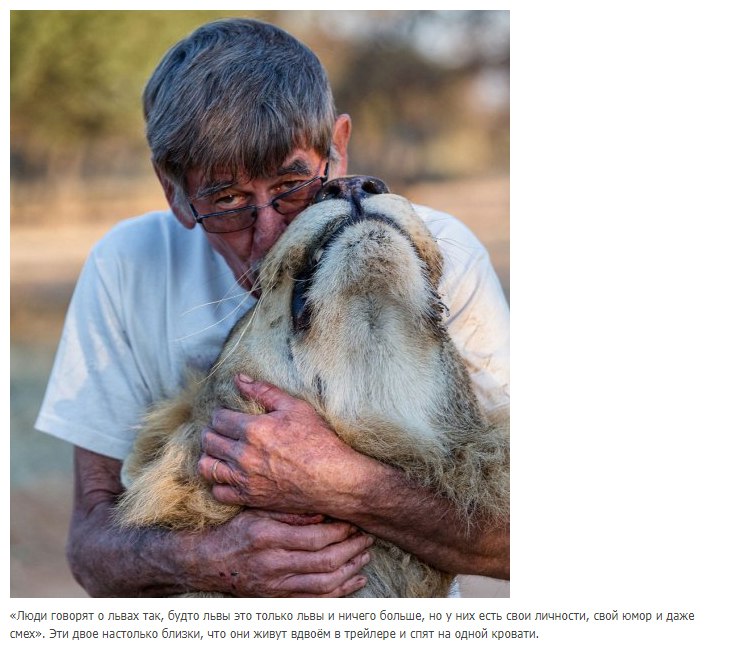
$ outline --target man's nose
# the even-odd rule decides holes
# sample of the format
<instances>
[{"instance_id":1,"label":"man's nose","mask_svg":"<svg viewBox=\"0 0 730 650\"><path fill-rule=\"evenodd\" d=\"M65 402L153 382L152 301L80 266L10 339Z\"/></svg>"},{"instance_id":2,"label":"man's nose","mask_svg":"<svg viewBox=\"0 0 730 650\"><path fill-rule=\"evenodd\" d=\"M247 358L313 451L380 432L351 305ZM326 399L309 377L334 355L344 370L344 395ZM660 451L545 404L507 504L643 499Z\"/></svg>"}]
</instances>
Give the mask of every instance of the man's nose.
<instances>
[{"instance_id":1,"label":"man's nose","mask_svg":"<svg viewBox=\"0 0 730 650\"><path fill-rule=\"evenodd\" d=\"M265 251L269 250L284 231L291 221L291 217L286 217L277 212L271 205L259 209L258 207L254 227L254 238L259 247Z\"/></svg>"},{"instance_id":2,"label":"man's nose","mask_svg":"<svg viewBox=\"0 0 730 650\"><path fill-rule=\"evenodd\" d=\"M369 176L347 176L349 177L336 178L329 181L322 187L315 197L313 203L317 203L328 200L335 199L344 199L349 201L360 209L360 202L369 196L390 193L387 185L381 180L375 177Z\"/></svg>"}]
</instances>

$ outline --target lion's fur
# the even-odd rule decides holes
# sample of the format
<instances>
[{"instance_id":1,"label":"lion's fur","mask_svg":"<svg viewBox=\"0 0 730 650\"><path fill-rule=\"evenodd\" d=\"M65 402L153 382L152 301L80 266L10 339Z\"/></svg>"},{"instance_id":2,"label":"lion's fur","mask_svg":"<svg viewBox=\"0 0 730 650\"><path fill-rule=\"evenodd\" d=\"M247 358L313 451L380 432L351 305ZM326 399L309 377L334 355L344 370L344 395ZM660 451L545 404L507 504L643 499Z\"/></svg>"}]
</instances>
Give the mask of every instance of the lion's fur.
<instances>
[{"instance_id":1,"label":"lion's fur","mask_svg":"<svg viewBox=\"0 0 730 650\"><path fill-rule=\"evenodd\" d=\"M261 294L259 302L232 330L218 360L205 378L189 382L189 388L178 397L152 409L123 471L128 488L119 505L119 521L128 526L158 525L178 529L198 529L227 521L240 509L217 502L197 472L201 430L209 423L212 410L220 405L250 413L262 412L259 406L241 398L232 379L239 372L273 384L313 405L345 442L361 452L404 470L410 478L450 499L460 510L465 527L476 517L498 526L509 519L509 443L507 414L483 412L474 393L467 372L442 323L442 307L436 291L442 270L442 257L430 233L405 199L388 194L370 197L362 202L363 214L353 217L352 204L335 198L310 207L293 222L267 256L260 272ZM371 561L365 568L369 583L356 596L445 596L453 577L434 569L388 542L378 540L371 550ZM311 312L305 329L293 327L292 294L296 282L307 282L306 303ZM302 273L309 267L311 280Z\"/></svg>"}]
</instances>

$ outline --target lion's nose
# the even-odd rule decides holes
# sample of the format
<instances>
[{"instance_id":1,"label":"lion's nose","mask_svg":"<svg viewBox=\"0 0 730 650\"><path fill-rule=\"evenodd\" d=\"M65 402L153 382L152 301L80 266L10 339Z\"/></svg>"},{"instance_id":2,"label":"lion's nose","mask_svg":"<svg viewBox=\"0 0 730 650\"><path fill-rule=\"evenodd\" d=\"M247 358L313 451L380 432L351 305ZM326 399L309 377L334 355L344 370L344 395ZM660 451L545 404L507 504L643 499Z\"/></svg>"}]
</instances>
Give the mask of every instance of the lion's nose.
<instances>
[{"instance_id":1,"label":"lion's nose","mask_svg":"<svg viewBox=\"0 0 730 650\"><path fill-rule=\"evenodd\" d=\"M389 193L387 185L381 180L375 177L367 176L350 176L330 180L321 188L314 199L314 203L320 202L331 199L343 199L348 200L358 206L360 201L368 196Z\"/></svg>"}]
</instances>

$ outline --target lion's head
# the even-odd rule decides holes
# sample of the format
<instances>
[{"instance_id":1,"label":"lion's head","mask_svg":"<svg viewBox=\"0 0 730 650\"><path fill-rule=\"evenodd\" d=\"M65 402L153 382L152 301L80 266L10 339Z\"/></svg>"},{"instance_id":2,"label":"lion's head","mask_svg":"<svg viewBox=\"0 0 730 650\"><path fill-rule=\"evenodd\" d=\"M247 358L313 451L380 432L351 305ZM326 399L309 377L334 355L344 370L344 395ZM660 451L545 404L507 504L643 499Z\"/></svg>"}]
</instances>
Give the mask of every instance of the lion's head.
<instances>
[{"instance_id":1,"label":"lion's head","mask_svg":"<svg viewBox=\"0 0 730 650\"><path fill-rule=\"evenodd\" d=\"M387 416L388 420L420 437L432 427L431 421L449 395L443 384L453 382L453 376L445 377L443 355L448 339L442 323L442 306L437 290L443 263L438 245L407 199L390 193L382 181L369 177L351 177L332 180L323 187L312 205L295 219L268 254L260 270L260 301L230 336L220 360L224 376L240 370L317 404L321 411L338 421L363 423L363 418Z\"/></svg>"}]
</instances>

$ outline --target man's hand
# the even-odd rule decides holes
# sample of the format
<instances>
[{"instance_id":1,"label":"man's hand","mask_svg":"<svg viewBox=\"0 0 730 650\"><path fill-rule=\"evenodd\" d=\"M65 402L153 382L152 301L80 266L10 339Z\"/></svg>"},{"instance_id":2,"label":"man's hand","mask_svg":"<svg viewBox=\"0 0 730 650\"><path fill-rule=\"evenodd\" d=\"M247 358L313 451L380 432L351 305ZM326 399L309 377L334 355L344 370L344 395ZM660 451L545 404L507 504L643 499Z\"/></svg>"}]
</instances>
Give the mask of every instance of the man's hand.
<instances>
[{"instance_id":1,"label":"man's hand","mask_svg":"<svg viewBox=\"0 0 730 650\"><path fill-rule=\"evenodd\" d=\"M203 452L198 468L202 476L213 483L212 495L221 502L278 511L305 513L319 512L336 516L330 508L340 496L348 497L348 482L355 478L364 458L339 439L308 403L295 398L266 382L253 382L239 375L237 384L242 393L258 401L268 413L261 415L249 415L226 409L215 410L211 426L202 433Z\"/></svg>"},{"instance_id":2,"label":"man's hand","mask_svg":"<svg viewBox=\"0 0 730 650\"><path fill-rule=\"evenodd\" d=\"M392 542L445 572L486 575L509 580L509 526L497 527L488 520L475 520L467 527L453 502L408 479L403 471L352 450L336 435L308 403L292 397L270 384L239 377L236 383L242 394L259 402L267 412L262 415L248 415L225 409L215 411L211 425L202 434L202 454L198 467L202 476L213 483L212 495L221 502L281 512L321 513L338 520L350 522L368 533Z\"/></svg>"},{"instance_id":3,"label":"man's hand","mask_svg":"<svg viewBox=\"0 0 730 650\"><path fill-rule=\"evenodd\" d=\"M120 529L113 522L113 509L122 488L119 476L121 465L119 461L76 447L74 505L67 550L70 567L77 580L92 597L166 596L199 591L227 593L236 596L345 596L364 586L365 579L359 572L369 559L368 550L373 540L345 522L324 523L321 515L289 515L253 510L244 511L227 523L198 532L164 530L160 528Z\"/></svg>"},{"instance_id":4,"label":"man's hand","mask_svg":"<svg viewBox=\"0 0 730 650\"><path fill-rule=\"evenodd\" d=\"M366 579L358 573L369 560L367 550L374 540L360 532L353 526L342 522L322 523L319 516L288 515L258 510L246 510L228 523L211 529L200 539L201 545L187 556L195 563L193 568L207 572L198 575L199 588L204 591L221 590L234 596L247 597L338 597L350 594L364 586Z\"/></svg>"}]
</instances>

